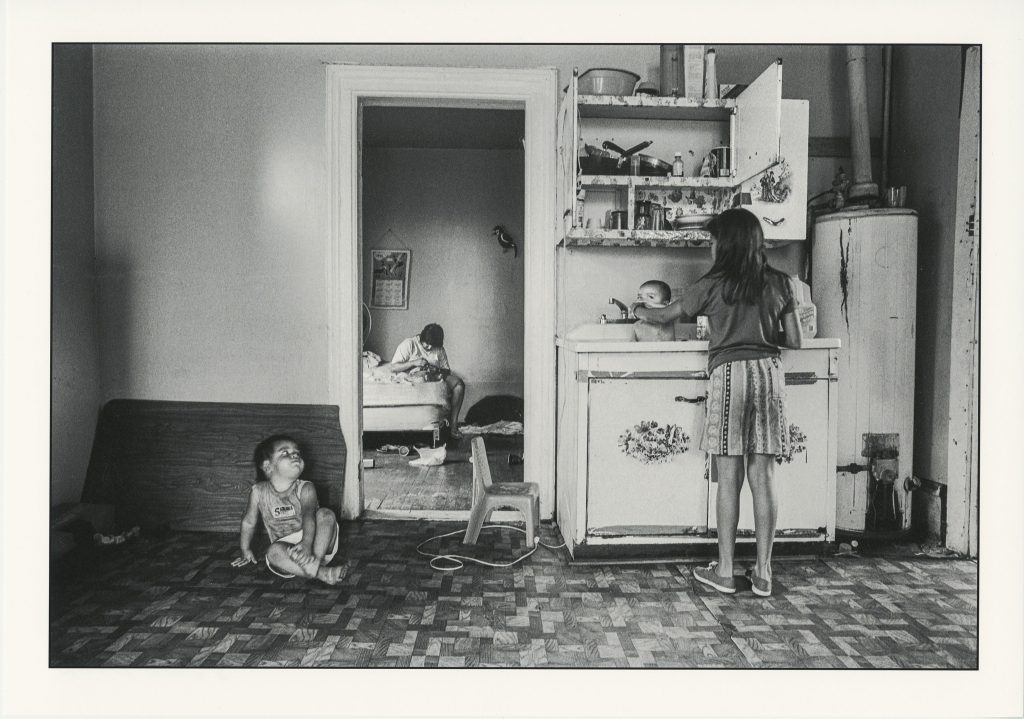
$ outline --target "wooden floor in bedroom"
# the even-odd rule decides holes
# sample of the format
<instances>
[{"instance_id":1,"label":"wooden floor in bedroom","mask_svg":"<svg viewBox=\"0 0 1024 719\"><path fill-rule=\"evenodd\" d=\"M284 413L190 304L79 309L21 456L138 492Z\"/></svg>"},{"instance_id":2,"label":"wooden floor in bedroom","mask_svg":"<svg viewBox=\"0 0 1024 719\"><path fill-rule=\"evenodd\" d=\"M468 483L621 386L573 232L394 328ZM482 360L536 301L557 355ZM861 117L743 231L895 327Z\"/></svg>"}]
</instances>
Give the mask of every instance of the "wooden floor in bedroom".
<instances>
[{"instance_id":1,"label":"wooden floor in bedroom","mask_svg":"<svg viewBox=\"0 0 1024 719\"><path fill-rule=\"evenodd\" d=\"M364 467L364 508L370 511L395 511L422 510L445 511L469 511L471 502L472 467L470 461L470 436L448 441L446 461L441 466L422 467L409 464L419 456L413 448L406 457L394 452L381 452L376 449L386 445L402 445L412 448L420 438L397 435L375 436L364 440L363 459L373 459L374 467ZM522 435L485 437L488 459L494 481L523 481L523 464L509 464L509 455L522 456L523 440Z\"/></svg>"}]
</instances>

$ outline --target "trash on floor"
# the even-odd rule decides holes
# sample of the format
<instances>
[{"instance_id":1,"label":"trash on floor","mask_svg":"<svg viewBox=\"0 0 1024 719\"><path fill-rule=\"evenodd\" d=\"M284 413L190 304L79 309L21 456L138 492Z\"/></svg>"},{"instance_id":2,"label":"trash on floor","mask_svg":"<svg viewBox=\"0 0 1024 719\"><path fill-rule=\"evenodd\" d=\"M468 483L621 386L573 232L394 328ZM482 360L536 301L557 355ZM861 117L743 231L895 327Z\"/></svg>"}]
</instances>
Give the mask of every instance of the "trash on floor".
<instances>
[{"instance_id":1,"label":"trash on floor","mask_svg":"<svg viewBox=\"0 0 1024 719\"><path fill-rule=\"evenodd\" d=\"M447 450L445 446L432 449L430 448L415 448L419 454L419 458L408 462L413 466L437 466L441 465L445 462L447 455Z\"/></svg>"}]
</instances>

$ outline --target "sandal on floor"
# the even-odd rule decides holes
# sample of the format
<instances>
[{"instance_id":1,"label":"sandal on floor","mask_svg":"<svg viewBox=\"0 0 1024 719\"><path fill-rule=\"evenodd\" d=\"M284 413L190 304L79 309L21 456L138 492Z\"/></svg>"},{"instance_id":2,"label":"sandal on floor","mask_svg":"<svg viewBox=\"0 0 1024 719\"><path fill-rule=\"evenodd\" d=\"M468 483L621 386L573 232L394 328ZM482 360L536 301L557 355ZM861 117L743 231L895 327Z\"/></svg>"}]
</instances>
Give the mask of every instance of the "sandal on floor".
<instances>
[{"instance_id":1,"label":"sandal on floor","mask_svg":"<svg viewBox=\"0 0 1024 719\"><path fill-rule=\"evenodd\" d=\"M693 577L698 581L715 589L720 592L728 594L736 593L735 578L731 576L726 577L718 574L716 570L719 562L713 561L706 567L697 567L693 569Z\"/></svg>"},{"instance_id":2,"label":"sandal on floor","mask_svg":"<svg viewBox=\"0 0 1024 719\"><path fill-rule=\"evenodd\" d=\"M410 451L408 446L402 445L386 444L376 449L376 452L381 454L396 453L402 456L407 456Z\"/></svg>"},{"instance_id":3,"label":"sandal on floor","mask_svg":"<svg viewBox=\"0 0 1024 719\"><path fill-rule=\"evenodd\" d=\"M745 576L750 580L753 593L759 596L766 597L771 596L772 592L772 581L769 579L765 579L756 574L755 569L748 569Z\"/></svg>"}]
</instances>

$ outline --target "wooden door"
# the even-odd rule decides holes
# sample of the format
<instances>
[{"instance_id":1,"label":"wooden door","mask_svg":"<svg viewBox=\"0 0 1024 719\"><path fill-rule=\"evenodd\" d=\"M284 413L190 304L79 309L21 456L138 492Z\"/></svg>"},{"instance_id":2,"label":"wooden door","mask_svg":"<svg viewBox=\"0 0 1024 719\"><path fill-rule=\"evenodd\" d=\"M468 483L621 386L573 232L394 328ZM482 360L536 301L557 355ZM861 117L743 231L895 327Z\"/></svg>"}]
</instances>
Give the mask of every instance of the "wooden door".
<instances>
[{"instance_id":1,"label":"wooden door","mask_svg":"<svg viewBox=\"0 0 1024 719\"><path fill-rule=\"evenodd\" d=\"M707 494L704 453L699 450L697 428L703 424L703 399L706 394L706 380L660 379L591 379L589 389L587 534L683 533L706 530Z\"/></svg>"},{"instance_id":2,"label":"wooden door","mask_svg":"<svg viewBox=\"0 0 1024 719\"><path fill-rule=\"evenodd\" d=\"M978 354L979 331L978 316L980 284L979 279L980 208L978 191L980 151L980 46L965 48L958 163L958 176L952 294L949 388L949 425L947 447L947 523L946 546L952 550L978 556Z\"/></svg>"},{"instance_id":3,"label":"wooden door","mask_svg":"<svg viewBox=\"0 0 1024 719\"><path fill-rule=\"evenodd\" d=\"M575 73L562 99L557 122L558 163L556 185L556 203L561 221L557 240L561 240L575 224L575 202L577 190L577 156L579 141L577 102L577 80Z\"/></svg>"},{"instance_id":4,"label":"wooden door","mask_svg":"<svg viewBox=\"0 0 1024 719\"><path fill-rule=\"evenodd\" d=\"M807 233L806 211L808 160L809 102L805 100L782 100L781 154L777 163L741 184L742 199L746 203L748 196L750 205L744 205L757 216L761 222L765 238L769 240L805 240Z\"/></svg>"},{"instance_id":5,"label":"wooden door","mask_svg":"<svg viewBox=\"0 0 1024 719\"><path fill-rule=\"evenodd\" d=\"M736 102L735 130L733 138L734 177L737 184L744 183L776 163L781 152L781 105L782 63L781 59L771 65L738 96Z\"/></svg>"}]
</instances>

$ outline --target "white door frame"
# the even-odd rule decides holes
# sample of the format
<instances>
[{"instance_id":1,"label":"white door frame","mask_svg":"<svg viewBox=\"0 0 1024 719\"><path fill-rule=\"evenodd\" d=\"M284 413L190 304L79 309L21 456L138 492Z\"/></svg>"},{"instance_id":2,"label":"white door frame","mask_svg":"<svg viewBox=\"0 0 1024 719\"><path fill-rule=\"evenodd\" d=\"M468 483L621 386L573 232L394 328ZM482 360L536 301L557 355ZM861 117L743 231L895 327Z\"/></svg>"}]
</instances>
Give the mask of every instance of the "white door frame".
<instances>
[{"instance_id":1,"label":"white door frame","mask_svg":"<svg viewBox=\"0 0 1024 719\"><path fill-rule=\"evenodd\" d=\"M978 555L978 407L977 403L978 339L979 248L980 231L978 196L981 118L980 91L980 47L967 47L964 60L964 83L961 106L956 207L956 221L954 239L950 364L949 425L947 451L946 548L972 556Z\"/></svg>"},{"instance_id":2,"label":"white door frame","mask_svg":"<svg viewBox=\"0 0 1024 719\"><path fill-rule=\"evenodd\" d=\"M361 515L363 505L361 447L361 303L363 298L360 175L360 110L365 102L435 106L456 104L471 107L514 106L525 110L525 184L523 256L525 265L524 300L524 475L541 486L541 518L553 517L555 470L555 334L556 156L557 72L554 68L514 69L330 65L327 69L328 239L327 248L328 402L338 405L341 430L348 448L342 497L342 518L353 519Z\"/></svg>"}]
</instances>

